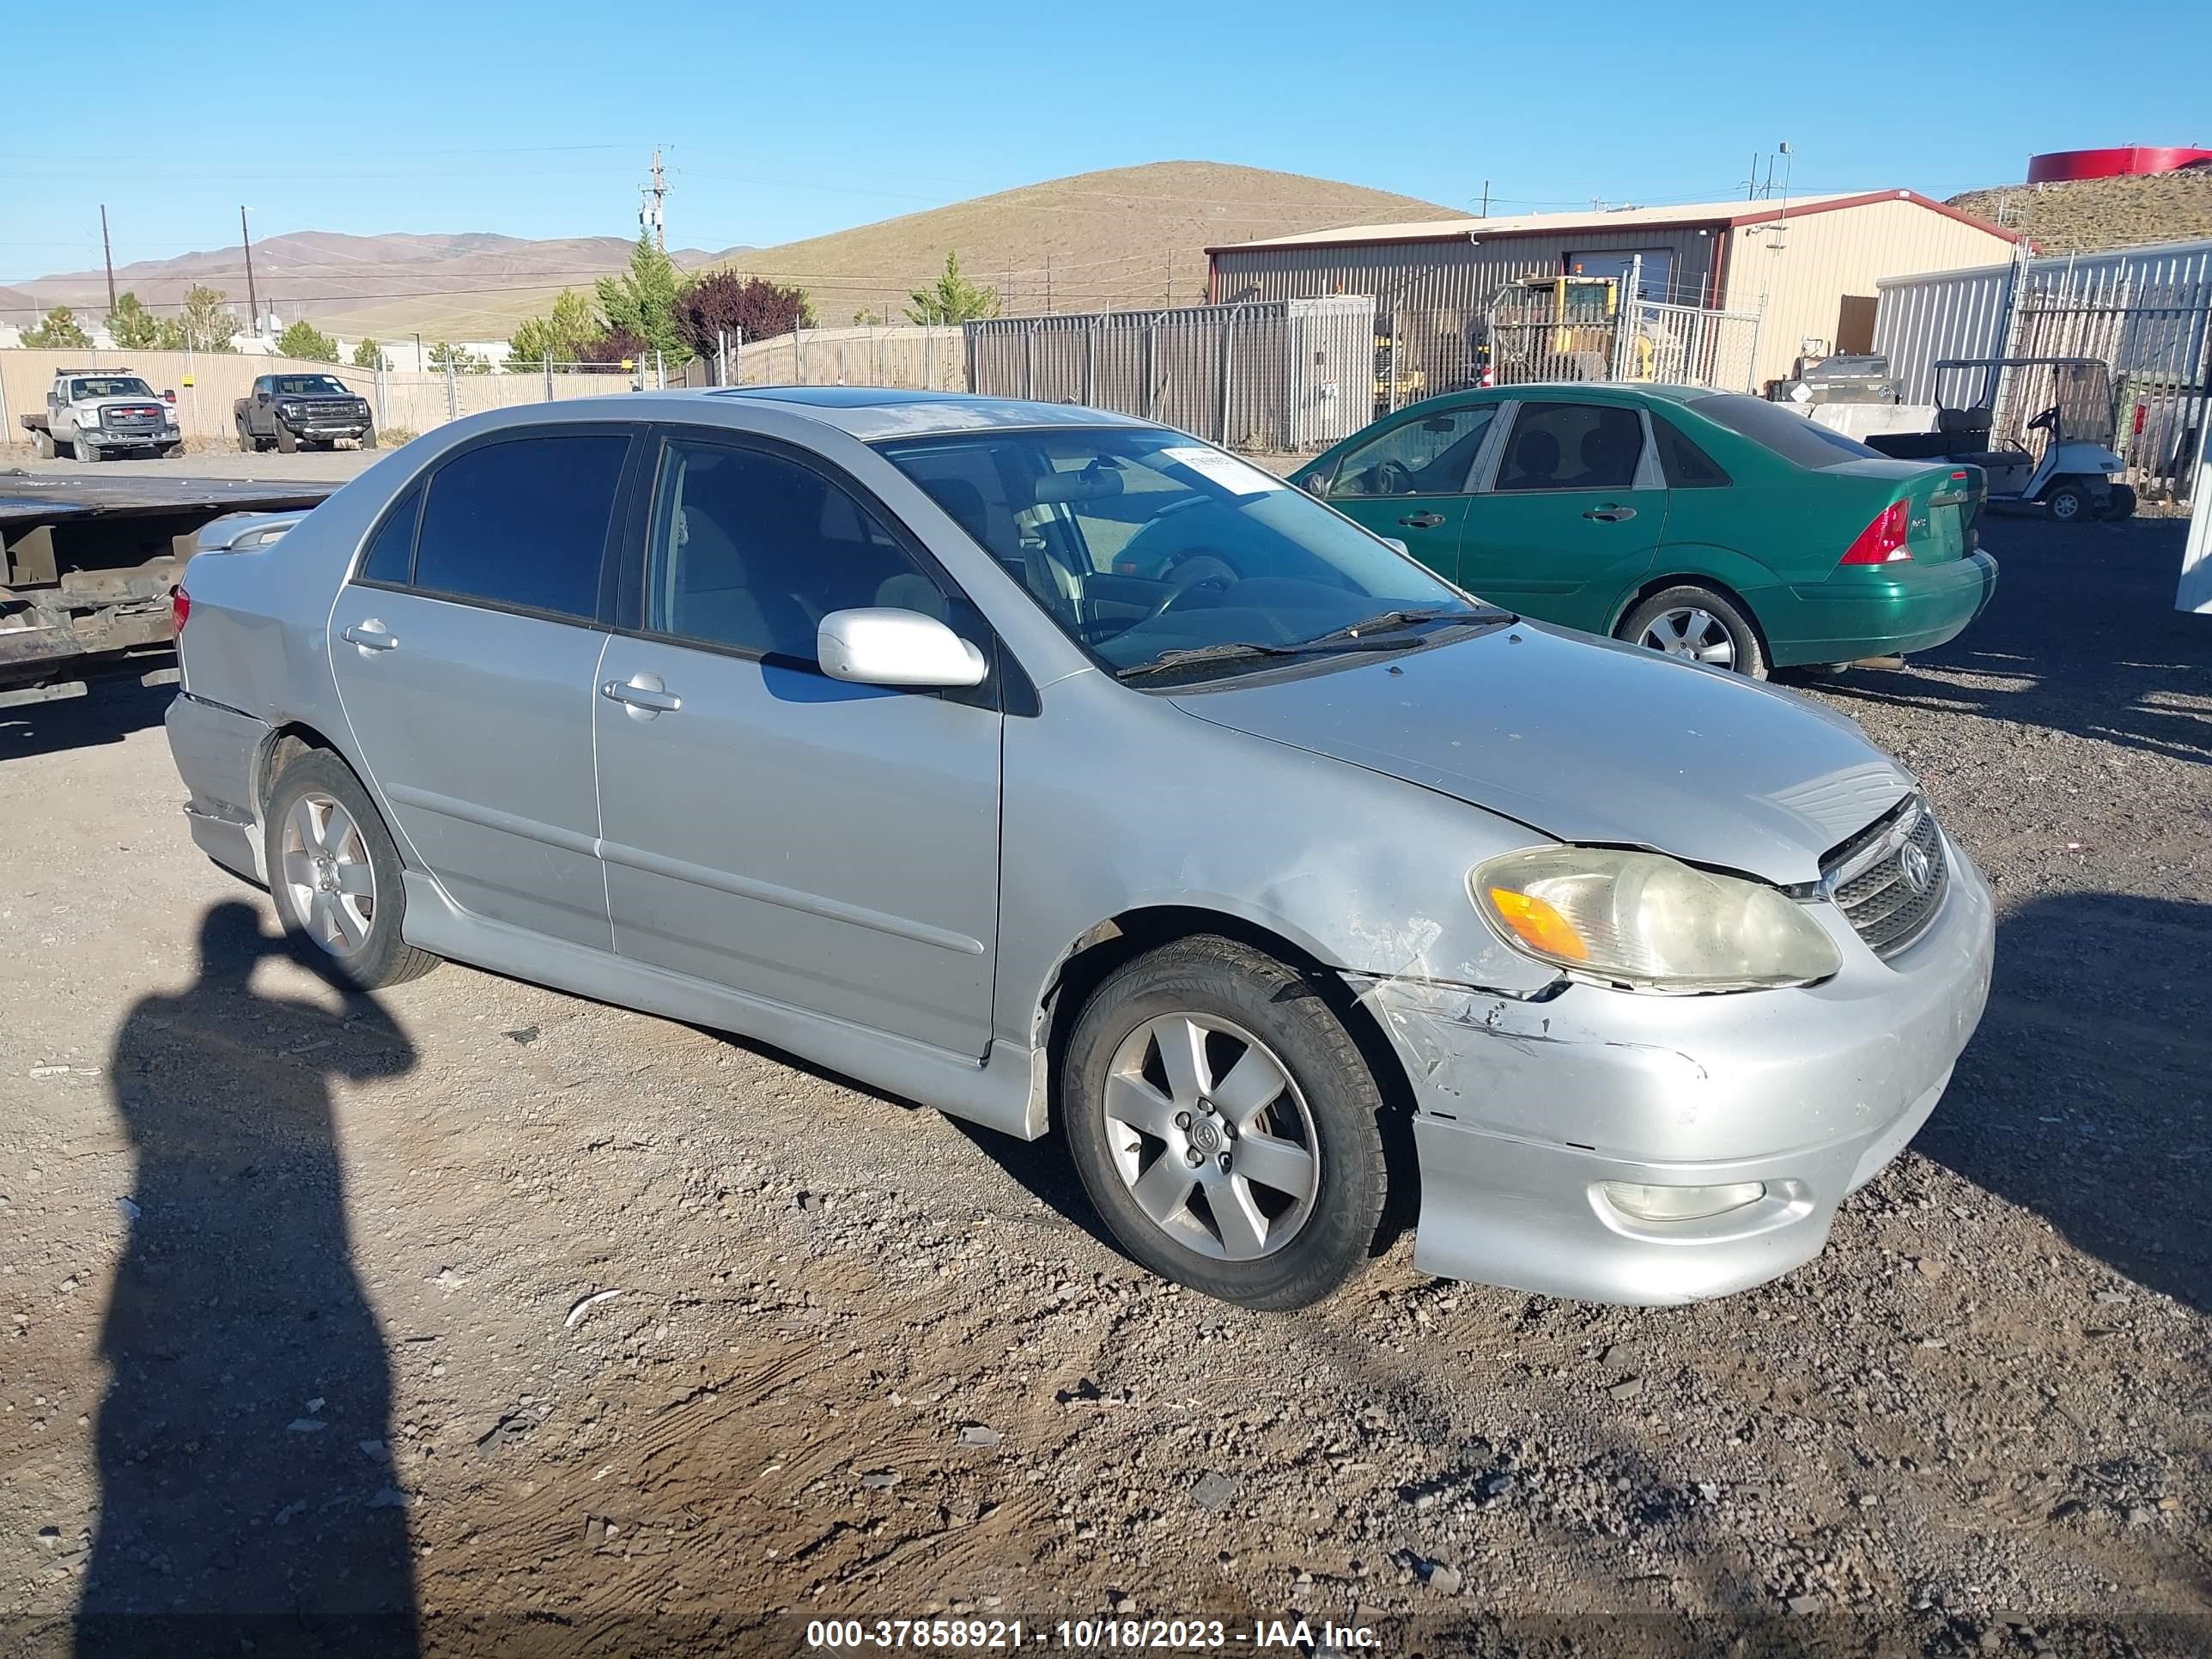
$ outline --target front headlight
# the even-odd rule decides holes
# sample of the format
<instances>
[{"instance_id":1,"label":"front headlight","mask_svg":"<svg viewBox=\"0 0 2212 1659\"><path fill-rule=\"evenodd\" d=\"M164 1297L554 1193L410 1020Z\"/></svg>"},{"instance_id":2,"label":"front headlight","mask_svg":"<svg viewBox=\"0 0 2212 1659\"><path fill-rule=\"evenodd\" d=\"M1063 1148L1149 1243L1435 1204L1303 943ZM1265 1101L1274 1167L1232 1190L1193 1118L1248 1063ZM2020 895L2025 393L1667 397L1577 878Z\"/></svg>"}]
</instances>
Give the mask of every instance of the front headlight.
<instances>
[{"instance_id":1,"label":"front headlight","mask_svg":"<svg viewBox=\"0 0 2212 1659\"><path fill-rule=\"evenodd\" d=\"M97 428L101 424L103 411L97 408L79 410L76 419L79 428Z\"/></svg>"},{"instance_id":2,"label":"front headlight","mask_svg":"<svg viewBox=\"0 0 2212 1659\"><path fill-rule=\"evenodd\" d=\"M1836 945L1804 908L1774 889L1750 880L1713 874L1660 854L1564 845L1514 852L1486 861L1469 872L1468 887L1474 904L1508 944L1541 961L1638 989L1668 993L1720 992L1808 983L1833 975L1842 964Z\"/></svg>"}]
</instances>

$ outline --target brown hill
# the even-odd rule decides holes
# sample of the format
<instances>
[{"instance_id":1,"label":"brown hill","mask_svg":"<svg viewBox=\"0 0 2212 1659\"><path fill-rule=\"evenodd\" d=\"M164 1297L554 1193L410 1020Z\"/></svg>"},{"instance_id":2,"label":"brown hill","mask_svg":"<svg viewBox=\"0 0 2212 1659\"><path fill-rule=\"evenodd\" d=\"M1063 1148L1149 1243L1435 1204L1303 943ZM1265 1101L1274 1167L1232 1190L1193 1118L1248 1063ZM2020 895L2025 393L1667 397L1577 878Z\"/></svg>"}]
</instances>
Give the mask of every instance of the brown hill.
<instances>
[{"instance_id":1,"label":"brown hill","mask_svg":"<svg viewBox=\"0 0 2212 1659\"><path fill-rule=\"evenodd\" d=\"M1459 210L1370 188L1297 174L1200 161L1170 161L1075 175L714 261L806 288L823 325L843 324L863 309L899 320L910 290L933 279L949 251L958 253L964 274L997 289L1009 313L1188 305L1204 297L1206 246L1358 222L1453 216Z\"/></svg>"},{"instance_id":2,"label":"brown hill","mask_svg":"<svg viewBox=\"0 0 2212 1659\"><path fill-rule=\"evenodd\" d=\"M304 231L272 237L253 246L255 292L286 322L305 316L326 331L354 337L365 332L394 339L420 329L428 338L503 338L519 318L544 308L563 286L583 286L624 264L633 244L617 236L532 240L486 234L355 235ZM118 267L115 285L157 311L174 310L188 288L198 283L222 291L242 316L247 291L242 251L235 246ZM59 303L96 319L106 313L105 272L95 270L58 274L0 290L0 320L29 321L28 313ZM680 264L696 264L709 256L686 249L675 256Z\"/></svg>"},{"instance_id":3,"label":"brown hill","mask_svg":"<svg viewBox=\"0 0 2212 1659\"><path fill-rule=\"evenodd\" d=\"M998 193L768 249L678 253L679 264L729 265L806 287L823 325L842 325L865 309L898 321L910 290L931 280L953 250L971 277L1000 289L1007 311L1191 304L1203 296L1206 245L1354 222L1450 216L1455 210L1384 191L1297 174L1204 162L1175 161L1086 173ZM356 236L299 232L255 244L257 290L288 321L301 314L336 335L483 340L505 337L525 316L544 312L562 286L581 287L623 264L631 244L616 236L534 241L488 234ZM173 307L193 282L221 289L242 313L246 284L236 247L118 268L116 283L152 307ZM0 291L0 320L29 322L43 307L64 302L94 317L105 315L106 277L92 270L15 284L28 295L21 305Z\"/></svg>"},{"instance_id":4,"label":"brown hill","mask_svg":"<svg viewBox=\"0 0 2212 1659\"><path fill-rule=\"evenodd\" d=\"M2198 167L2165 174L1999 187L1967 192L1950 198L1950 205L2024 232L2042 252L2081 252L2212 238L2212 168Z\"/></svg>"}]
</instances>

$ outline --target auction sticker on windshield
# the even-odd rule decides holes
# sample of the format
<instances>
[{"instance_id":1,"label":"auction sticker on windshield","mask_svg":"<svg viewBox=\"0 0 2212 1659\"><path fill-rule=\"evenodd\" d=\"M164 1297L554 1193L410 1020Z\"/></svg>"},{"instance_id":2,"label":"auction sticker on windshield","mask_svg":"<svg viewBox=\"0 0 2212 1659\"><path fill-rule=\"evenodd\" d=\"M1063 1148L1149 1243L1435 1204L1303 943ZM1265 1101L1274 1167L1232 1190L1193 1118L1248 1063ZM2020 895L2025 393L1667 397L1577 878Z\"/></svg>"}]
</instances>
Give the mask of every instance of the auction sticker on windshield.
<instances>
[{"instance_id":1,"label":"auction sticker on windshield","mask_svg":"<svg viewBox=\"0 0 2212 1659\"><path fill-rule=\"evenodd\" d=\"M1172 446L1158 450L1159 457L1184 465L1206 478L1240 495L1252 495L1287 488L1283 479L1223 453L1200 446Z\"/></svg>"}]
</instances>

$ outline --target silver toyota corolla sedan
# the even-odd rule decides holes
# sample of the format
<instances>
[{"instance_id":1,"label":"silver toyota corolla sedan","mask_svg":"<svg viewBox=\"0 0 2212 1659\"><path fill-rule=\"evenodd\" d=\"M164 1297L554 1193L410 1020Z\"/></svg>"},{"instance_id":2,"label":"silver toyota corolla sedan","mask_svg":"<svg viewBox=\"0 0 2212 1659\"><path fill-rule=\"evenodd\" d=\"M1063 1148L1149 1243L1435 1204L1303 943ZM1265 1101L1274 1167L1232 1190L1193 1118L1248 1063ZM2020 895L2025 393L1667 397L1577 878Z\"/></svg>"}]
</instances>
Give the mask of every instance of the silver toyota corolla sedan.
<instances>
[{"instance_id":1,"label":"silver toyota corolla sedan","mask_svg":"<svg viewBox=\"0 0 2212 1659\"><path fill-rule=\"evenodd\" d=\"M1765 1282L1815 1255L1844 1197L1894 1158L1933 1109L1984 1004L1993 939L1990 892L1907 775L1845 720L1742 678L1526 621L1483 605L1273 476L1176 431L1082 408L888 391L814 387L643 396L504 410L452 423L385 458L272 545L194 558L177 600L184 686L167 718L195 841L218 861L270 885L285 925L361 988L395 984L447 957L772 1043L884 1090L1025 1139L1057 1129L1097 1210L1133 1255L1163 1274L1245 1305L1299 1306L1340 1286L1372 1250L1389 1182L1416 1189L1419 1267L1562 1297L1672 1304Z\"/></svg>"}]
</instances>

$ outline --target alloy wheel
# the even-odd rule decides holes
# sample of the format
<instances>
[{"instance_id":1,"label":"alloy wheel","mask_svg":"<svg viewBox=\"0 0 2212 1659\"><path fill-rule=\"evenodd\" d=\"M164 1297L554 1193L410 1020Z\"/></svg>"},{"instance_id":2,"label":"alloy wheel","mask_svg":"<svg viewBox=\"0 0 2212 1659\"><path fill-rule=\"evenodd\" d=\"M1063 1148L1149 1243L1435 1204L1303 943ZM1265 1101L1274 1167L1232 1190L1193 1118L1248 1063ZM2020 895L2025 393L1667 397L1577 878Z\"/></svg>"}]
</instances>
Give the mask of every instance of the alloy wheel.
<instances>
[{"instance_id":1,"label":"alloy wheel","mask_svg":"<svg viewBox=\"0 0 2212 1659\"><path fill-rule=\"evenodd\" d=\"M369 851L350 813L331 795L311 790L299 796L284 819L282 885L300 927L319 946L341 959L355 956L368 945L375 914L375 881Z\"/></svg>"},{"instance_id":2,"label":"alloy wheel","mask_svg":"<svg viewBox=\"0 0 2212 1659\"><path fill-rule=\"evenodd\" d=\"M1736 659L1735 645L1727 626L1711 612L1700 608L1686 606L1668 610L1652 618L1642 632L1638 642L1650 648L1723 668L1734 668Z\"/></svg>"},{"instance_id":3,"label":"alloy wheel","mask_svg":"<svg viewBox=\"0 0 2212 1659\"><path fill-rule=\"evenodd\" d=\"M1164 1234L1188 1249L1213 1259L1243 1262L1269 1255L1286 1246L1310 1218L1321 1182L1320 1146L1313 1115L1287 1067L1259 1038L1232 1022L1211 1015L1172 1012L1140 1024L1118 1047L1108 1075L1104 1103L1108 1143L1115 1170L1141 1212Z\"/></svg>"}]
</instances>

